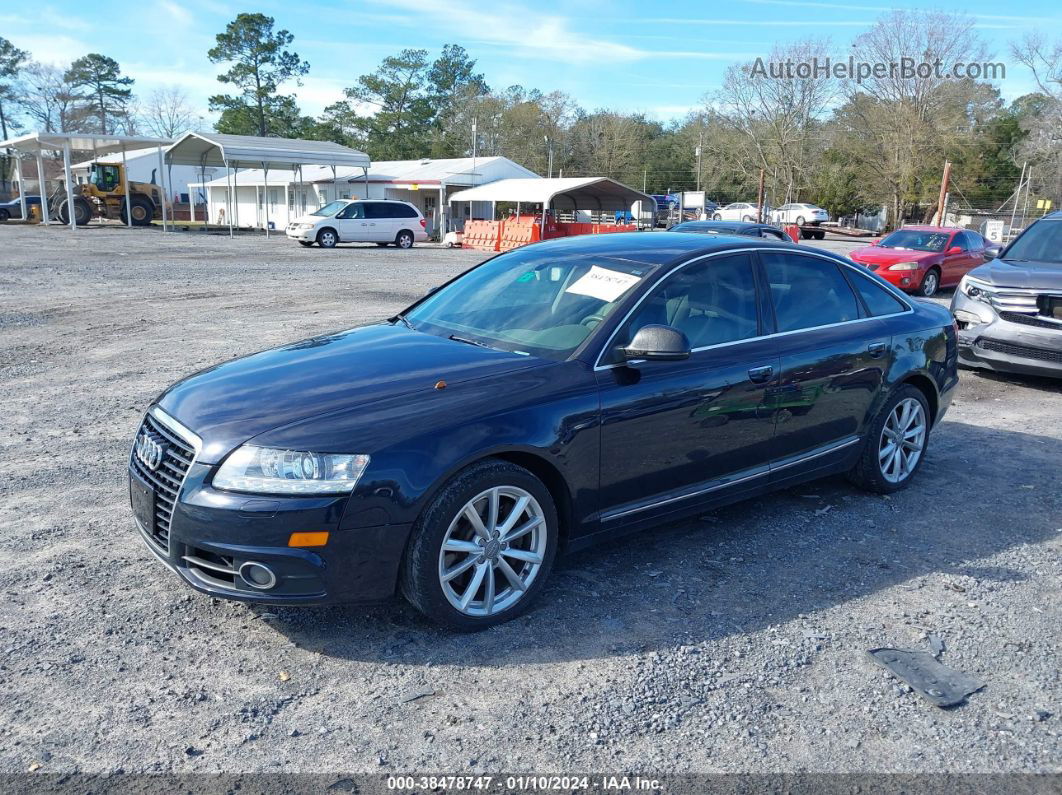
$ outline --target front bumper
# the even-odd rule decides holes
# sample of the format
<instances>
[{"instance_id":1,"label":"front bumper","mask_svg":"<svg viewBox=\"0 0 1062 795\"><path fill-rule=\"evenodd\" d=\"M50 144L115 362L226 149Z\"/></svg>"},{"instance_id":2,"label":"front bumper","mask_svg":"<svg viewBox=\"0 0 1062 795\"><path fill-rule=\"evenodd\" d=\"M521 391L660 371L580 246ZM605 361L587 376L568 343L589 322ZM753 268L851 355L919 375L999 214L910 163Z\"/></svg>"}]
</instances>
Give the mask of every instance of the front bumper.
<instances>
[{"instance_id":1,"label":"front bumper","mask_svg":"<svg viewBox=\"0 0 1062 795\"><path fill-rule=\"evenodd\" d=\"M312 242L316 240L316 229L294 229L290 227L286 229L286 236L290 239L295 240Z\"/></svg>"},{"instance_id":2,"label":"front bumper","mask_svg":"<svg viewBox=\"0 0 1062 795\"><path fill-rule=\"evenodd\" d=\"M1062 323L1054 323L1037 315L1024 315L1017 313L1004 313L1007 317L1001 317L993 307L969 297L957 289L952 302L952 311L959 321L958 344L959 363L964 366L1018 374L1062 378Z\"/></svg>"},{"instance_id":3,"label":"front bumper","mask_svg":"<svg viewBox=\"0 0 1062 795\"><path fill-rule=\"evenodd\" d=\"M394 595L398 569L410 529L410 525L380 524L360 527L358 517L344 519L348 497L259 497L217 491L205 484L211 467L193 463L177 500L169 529L168 543L162 543L138 520L134 520L142 538L153 554L192 588L215 597L248 602L296 605L383 601ZM246 563L262 564L275 575L275 583L267 589L256 588L239 573ZM318 548L289 548L290 533L302 531L329 531L328 545ZM144 482L131 471L129 475L130 496Z\"/></svg>"},{"instance_id":4,"label":"front bumper","mask_svg":"<svg viewBox=\"0 0 1062 795\"><path fill-rule=\"evenodd\" d=\"M917 290L921 284L925 270L894 271L889 270L887 265L880 266L875 269L865 263L856 262L899 289L908 292Z\"/></svg>"}]
</instances>

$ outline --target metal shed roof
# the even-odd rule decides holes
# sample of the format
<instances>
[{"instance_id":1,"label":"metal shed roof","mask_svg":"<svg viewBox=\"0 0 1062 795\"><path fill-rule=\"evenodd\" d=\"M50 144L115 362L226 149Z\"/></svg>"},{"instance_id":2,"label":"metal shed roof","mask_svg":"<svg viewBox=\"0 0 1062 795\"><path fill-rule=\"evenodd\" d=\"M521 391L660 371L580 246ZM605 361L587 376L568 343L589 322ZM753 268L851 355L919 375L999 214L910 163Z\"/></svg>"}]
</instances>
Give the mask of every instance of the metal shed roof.
<instances>
[{"instance_id":1,"label":"metal shed roof","mask_svg":"<svg viewBox=\"0 0 1062 795\"><path fill-rule=\"evenodd\" d=\"M332 142L324 141L233 135L209 132L188 132L166 150L166 162L175 165L208 166L238 168L250 168L273 164L291 167L297 165L321 165L366 168L371 164L366 154Z\"/></svg>"},{"instance_id":2,"label":"metal shed roof","mask_svg":"<svg viewBox=\"0 0 1062 795\"><path fill-rule=\"evenodd\" d=\"M70 150L93 151L100 154L112 152L128 151L149 147L169 146L173 139L135 136L127 136L81 133L59 133L35 132L0 141L0 149L12 149L23 152L36 153L42 150L62 150L69 144Z\"/></svg>"},{"instance_id":3,"label":"metal shed roof","mask_svg":"<svg viewBox=\"0 0 1062 795\"><path fill-rule=\"evenodd\" d=\"M550 205L557 209L603 210L609 211L628 210L636 202L655 203L651 197L609 178L562 178L506 179L461 191L450 196L450 202L461 201L518 202Z\"/></svg>"}]
</instances>

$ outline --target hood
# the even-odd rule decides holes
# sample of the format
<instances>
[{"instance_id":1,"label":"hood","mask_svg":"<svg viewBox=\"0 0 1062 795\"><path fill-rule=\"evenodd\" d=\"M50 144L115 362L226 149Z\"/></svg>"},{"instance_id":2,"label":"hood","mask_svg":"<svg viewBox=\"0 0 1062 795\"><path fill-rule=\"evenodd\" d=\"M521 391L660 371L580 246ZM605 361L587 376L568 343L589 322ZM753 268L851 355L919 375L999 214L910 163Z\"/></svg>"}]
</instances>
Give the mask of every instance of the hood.
<instances>
[{"instance_id":1,"label":"hood","mask_svg":"<svg viewBox=\"0 0 1062 795\"><path fill-rule=\"evenodd\" d=\"M875 265L889 265L901 262L927 262L934 261L942 256L942 252L929 252L906 249L897 249L878 246L869 246L851 251L849 257L855 261Z\"/></svg>"},{"instance_id":2,"label":"hood","mask_svg":"<svg viewBox=\"0 0 1062 795\"><path fill-rule=\"evenodd\" d=\"M326 220L327 216L318 216L307 214L296 217L288 223L295 224L316 224L324 220Z\"/></svg>"},{"instance_id":3,"label":"hood","mask_svg":"<svg viewBox=\"0 0 1062 795\"><path fill-rule=\"evenodd\" d=\"M431 391L440 378L451 384L546 364L547 360L474 346L388 324L379 324L322 336L223 363L188 377L167 389L156 403L204 440L200 461L215 464L233 448L269 430L321 415L355 409L363 405L417 391Z\"/></svg>"},{"instance_id":4,"label":"hood","mask_svg":"<svg viewBox=\"0 0 1062 795\"><path fill-rule=\"evenodd\" d=\"M1062 295L1062 266L1048 263L1036 264L996 259L988 262L970 271L969 276L989 283L995 286L1050 291L1057 291Z\"/></svg>"}]
</instances>

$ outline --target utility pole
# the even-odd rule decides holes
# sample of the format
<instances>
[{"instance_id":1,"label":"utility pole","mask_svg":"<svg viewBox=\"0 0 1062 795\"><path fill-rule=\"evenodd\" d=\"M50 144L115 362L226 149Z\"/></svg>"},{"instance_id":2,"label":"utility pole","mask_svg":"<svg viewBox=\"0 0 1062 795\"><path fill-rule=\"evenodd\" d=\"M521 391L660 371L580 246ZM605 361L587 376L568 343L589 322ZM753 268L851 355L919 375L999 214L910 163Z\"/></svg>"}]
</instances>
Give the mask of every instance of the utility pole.
<instances>
[{"instance_id":1,"label":"utility pole","mask_svg":"<svg viewBox=\"0 0 1062 795\"><path fill-rule=\"evenodd\" d=\"M548 151L548 172L547 177L552 179L553 153L552 141L548 135L544 135L544 142L546 143Z\"/></svg>"},{"instance_id":2,"label":"utility pole","mask_svg":"<svg viewBox=\"0 0 1062 795\"><path fill-rule=\"evenodd\" d=\"M1027 162L1023 163L1019 184L1013 196L1014 202L1010 223L1008 230L1008 239L1011 239L1013 235L1012 231L1014 226L1018 205L1022 188L1024 184Z\"/></svg>"},{"instance_id":3,"label":"utility pole","mask_svg":"<svg viewBox=\"0 0 1062 795\"><path fill-rule=\"evenodd\" d=\"M757 223L763 223L763 209L765 186L765 170L761 168L759 176L757 200Z\"/></svg>"},{"instance_id":4,"label":"utility pole","mask_svg":"<svg viewBox=\"0 0 1062 795\"><path fill-rule=\"evenodd\" d=\"M951 162L946 160L944 166L936 213L934 216L934 225L943 226L945 221L945 214L948 188L951 170Z\"/></svg>"},{"instance_id":5,"label":"utility pole","mask_svg":"<svg viewBox=\"0 0 1062 795\"><path fill-rule=\"evenodd\" d=\"M696 191L701 191L701 171L703 136L703 132L700 132L698 139L698 144L695 150L696 158Z\"/></svg>"},{"instance_id":6,"label":"utility pole","mask_svg":"<svg viewBox=\"0 0 1062 795\"><path fill-rule=\"evenodd\" d=\"M643 169L643 193L645 193L647 188L647 169Z\"/></svg>"},{"instance_id":7,"label":"utility pole","mask_svg":"<svg viewBox=\"0 0 1062 795\"><path fill-rule=\"evenodd\" d=\"M477 131L477 119L473 119L472 124L472 155L473 165L472 173L472 183L474 188L476 182L476 163L478 138Z\"/></svg>"}]
</instances>

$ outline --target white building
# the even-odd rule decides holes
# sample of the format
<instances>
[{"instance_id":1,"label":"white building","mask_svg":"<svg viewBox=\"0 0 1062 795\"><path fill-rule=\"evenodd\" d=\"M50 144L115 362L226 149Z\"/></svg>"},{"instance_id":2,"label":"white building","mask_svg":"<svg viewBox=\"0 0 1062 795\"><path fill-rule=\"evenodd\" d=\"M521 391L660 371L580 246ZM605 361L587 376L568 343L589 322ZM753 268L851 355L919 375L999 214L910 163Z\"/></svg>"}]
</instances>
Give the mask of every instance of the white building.
<instances>
[{"instance_id":1,"label":"white building","mask_svg":"<svg viewBox=\"0 0 1062 795\"><path fill-rule=\"evenodd\" d=\"M240 171L234 175L225 173L205 183L210 222L221 225L229 222L225 214L231 212L233 222L239 226L265 228L267 215L272 228L283 229L291 219L312 211L337 198L382 198L408 201L419 208L427 220L428 234L437 235L445 228L460 228L467 218L486 218L492 213L489 202L473 203L463 209L464 218L447 219L449 194L460 190L507 178L538 178L537 174L504 157L497 157L381 161L373 163L366 174L362 169L334 169L326 166L303 166L301 170L269 169L267 183L262 169ZM229 205L230 190L236 198L235 207Z\"/></svg>"},{"instance_id":2,"label":"white building","mask_svg":"<svg viewBox=\"0 0 1062 795\"><path fill-rule=\"evenodd\" d=\"M188 202L189 185L196 184L212 179L224 172L222 168L209 168L201 169L196 166L173 165L168 168L167 183L170 189L170 201ZM129 181L163 184L159 174L159 154L156 148L129 150L125 155ZM92 160L84 161L71 166L71 172L77 185L88 181L91 163L95 162L103 164L122 164L122 153L103 154ZM204 201L204 195L201 191L195 197L197 205Z\"/></svg>"}]
</instances>

